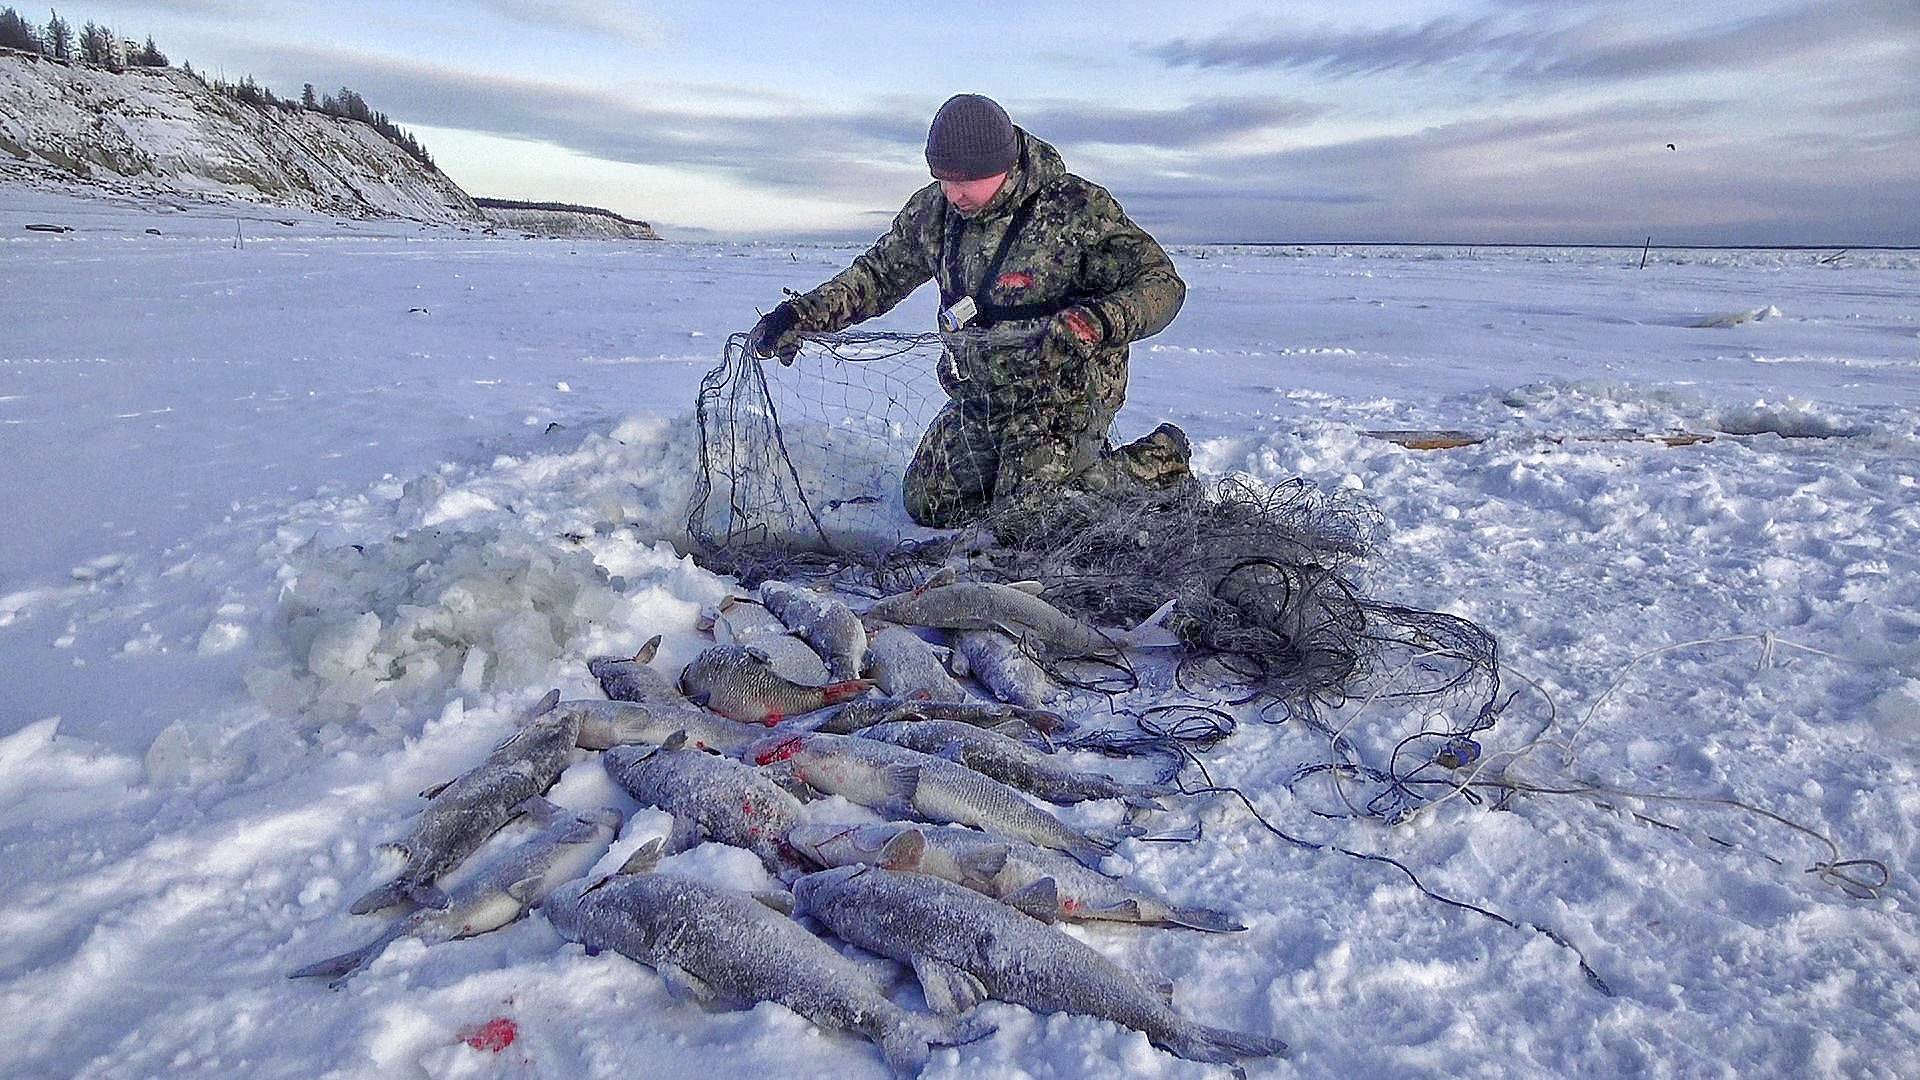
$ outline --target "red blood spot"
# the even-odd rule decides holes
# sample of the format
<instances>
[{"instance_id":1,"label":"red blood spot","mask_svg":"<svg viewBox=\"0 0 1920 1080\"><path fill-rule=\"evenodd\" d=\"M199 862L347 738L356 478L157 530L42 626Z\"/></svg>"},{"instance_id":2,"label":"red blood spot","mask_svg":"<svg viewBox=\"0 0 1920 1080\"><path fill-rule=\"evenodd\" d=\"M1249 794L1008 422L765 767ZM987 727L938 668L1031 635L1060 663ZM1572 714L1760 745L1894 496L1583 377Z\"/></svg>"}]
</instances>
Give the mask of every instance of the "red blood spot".
<instances>
[{"instance_id":1,"label":"red blood spot","mask_svg":"<svg viewBox=\"0 0 1920 1080\"><path fill-rule=\"evenodd\" d=\"M783 715L777 712L769 712L760 722L765 726L770 728L779 724L784 719Z\"/></svg>"},{"instance_id":2,"label":"red blood spot","mask_svg":"<svg viewBox=\"0 0 1920 1080\"><path fill-rule=\"evenodd\" d=\"M1034 279L1031 273L1023 271L1014 271L1001 274L997 280L997 284L1003 288L1013 289L1026 288L1032 286Z\"/></svg>"},{"instance_id":3,"label":"red blood spot","mask_svg":"<svg viewBox=\"0 0 1920 1080\"><path fill-rule=\"evenodd\" d=\"M1062 899L1062 905L1063 911L1070 914L1078 911L1082 904L1076 899L1070 897Z\"/></svg>"},{"instance_id":4,"label":"red blood spot","mask_svg":"<svg viewBox=\"0 0 1920 1080\"><path fill-rule=\"evenodd\" d=\"M466 1044L474 1049L499 1053L511 1045L517 1037L517 1026L513 1020L505 1017L496 1017L480 1027L465 1039Z\"/></svg>"},{"instance_id":5,"label":"red blood spot","mask_svg":"<svg viewBox=\"0 0 1920 1080\"><path fill-rule=\"evenodd\" d=\"M763 766L792 758L804 750L805 742L803 738L796 736L782 741L771 748L758 754L755 759L756 763Z\"/></svg>"}]
</instances>

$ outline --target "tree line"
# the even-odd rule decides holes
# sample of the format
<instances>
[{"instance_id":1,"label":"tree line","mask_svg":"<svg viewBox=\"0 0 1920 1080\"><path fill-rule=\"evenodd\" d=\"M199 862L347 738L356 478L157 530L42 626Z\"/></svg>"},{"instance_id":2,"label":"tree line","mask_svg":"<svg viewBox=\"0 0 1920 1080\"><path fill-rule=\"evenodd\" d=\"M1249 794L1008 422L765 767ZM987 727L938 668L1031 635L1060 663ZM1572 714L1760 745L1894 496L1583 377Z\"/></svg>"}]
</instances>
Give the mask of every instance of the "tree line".
<instances>
[{"instance_id":1,"label":"tree line","mask_svg":"<svg viewBox=\"0 0 1920 1080\"><path fill-rule=\"evenodd\" d=\"M78 32L54 10L45 26L30 23L9 6L0 8L0 46L31 52L59 60L74 60L111 67L171 67L170 61L149 35L143 44L119 37L108 27L88 20ZM276 108L285 111L315 111L365 123L429 169L435 166L423 144L381 112L371 108L360 94L344 86L336 93L319 95L311 83L305 84L299 100L281 98L247 74L237 81L204 77L185 61L179 69L226 97L260 109Z\"/></svg>"}]
</instances>

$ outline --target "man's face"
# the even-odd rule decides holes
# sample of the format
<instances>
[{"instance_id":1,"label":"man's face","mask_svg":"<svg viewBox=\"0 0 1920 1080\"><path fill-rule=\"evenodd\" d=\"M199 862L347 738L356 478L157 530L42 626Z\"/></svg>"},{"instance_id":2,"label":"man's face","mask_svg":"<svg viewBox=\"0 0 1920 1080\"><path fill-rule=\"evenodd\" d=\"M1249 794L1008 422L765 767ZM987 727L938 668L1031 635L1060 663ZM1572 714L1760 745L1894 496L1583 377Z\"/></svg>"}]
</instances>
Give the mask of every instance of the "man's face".
<instances>
[{"instance_id":1,"label":"man's face","mask_svg":"<svg viewBox=\"0 0 1920 1080\"><path fill-rule=\"evenodd\" d=\"M991 201L1007 178L1007 173L1003 172L993 176L976 180L941 180L940 185L946 199L963 214L972 214Z\"/></svg>"}]
</instances>

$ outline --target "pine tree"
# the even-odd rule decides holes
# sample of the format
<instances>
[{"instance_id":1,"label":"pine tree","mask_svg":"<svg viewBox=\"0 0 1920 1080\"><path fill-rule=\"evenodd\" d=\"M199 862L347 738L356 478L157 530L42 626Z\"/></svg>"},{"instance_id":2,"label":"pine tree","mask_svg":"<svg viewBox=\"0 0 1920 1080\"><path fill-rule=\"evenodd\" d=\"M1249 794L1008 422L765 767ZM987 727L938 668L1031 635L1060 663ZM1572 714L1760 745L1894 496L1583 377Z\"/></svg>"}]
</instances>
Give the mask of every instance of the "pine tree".
<instances>
[{"instance_id":1,"label":"pine tree","mask_svg":"<svg viewBox=\"0 0 1920 1080\"><path fill-rule=\"evenodd\" d=\"M0 8L0 46L34 52L43 51L41 42L35 28L20 17L12 7Z\"/></svg>"},{"instance_id":2,"label":"pine tree","mask_svg":"<svg viewBox=\"0 0 1920 1080\"><path fill-rule=\"evenodd\" d=\"M111 29L89 21L84 25L79 37L80 58L87 63L106 65L116 64L117 58L117 50Z\"/></svg>"},{"instance_id":3,"label":"pine tree","mask_svg":"<svg viewBox=\"0 0 1920 1080\"><path fill-rule=\"evenodd\" d=\"M138 54L136 62L142 66L155 67L165 67L169 66L168 58L160 51L151 35L146 38L144 46Z\"/></svg>"},{"instance_id":4,"label":"pine tree","mask_svg":"<svg viewBox=\"0 0 1920 1080\"><path fill-rule=\"evenodd\" d=\"M301 101L301 105L307 109L315 109L319 107L314 85L310 82L303 85Z\"/></svg>"},{"instance_id":5,"label":"pine tree","mask_svg":"<svg viewBox=\"0 0 1920 1080\"><path fill-rule=\"evenodd\" d=\"M60 17L55 9L52 13L43 36L49 54L58 59L64 60L71 59L74 36L70 24Z\"/></svg>"}]
</instances>

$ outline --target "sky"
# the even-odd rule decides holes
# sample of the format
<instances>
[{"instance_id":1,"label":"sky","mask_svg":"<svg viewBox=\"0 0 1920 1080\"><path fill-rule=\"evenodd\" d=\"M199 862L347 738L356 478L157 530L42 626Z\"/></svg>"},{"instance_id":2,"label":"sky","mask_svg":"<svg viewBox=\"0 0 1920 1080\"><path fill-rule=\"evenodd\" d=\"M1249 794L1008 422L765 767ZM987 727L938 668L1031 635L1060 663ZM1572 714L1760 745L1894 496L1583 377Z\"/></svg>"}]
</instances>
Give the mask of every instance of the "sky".
<instances>
[{"instance_id":1,"label":"sky","mask_svg":"<svg viewBox=\"0 0 1920 1080\"><path fill-rule=\"evenodd\" d=\"M973 0L944 6L811 2L648 3L631 0L429 0L425 2L177 0L63 6L69 22L99 21L130 38L152 35L172 60L233 79L247 73L284 96L347 85L419 137L446 173L472 195L587 203L647 220L672 237L871 239L928 178L923 153L928 120L950 94L977 91L1001 101L1017 124L1058 147L1071 170L1111 190L1132 217L1165 242L1467 242L1920 244L1920 0L1609 0L1168 4Z\"/></svg>"}]
</instances>

